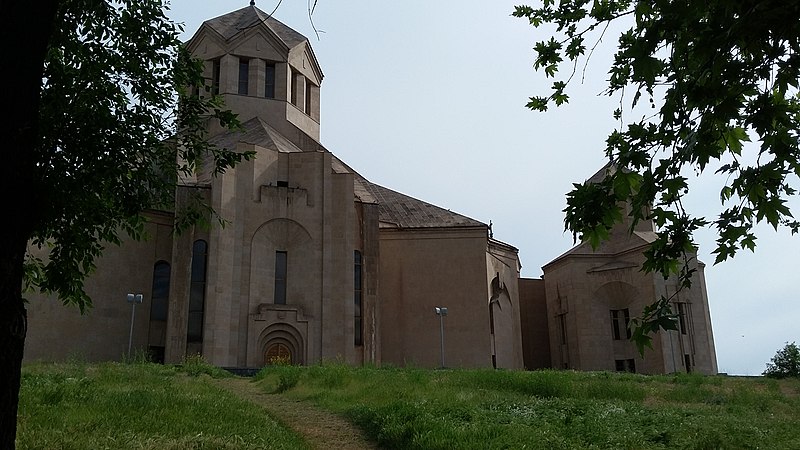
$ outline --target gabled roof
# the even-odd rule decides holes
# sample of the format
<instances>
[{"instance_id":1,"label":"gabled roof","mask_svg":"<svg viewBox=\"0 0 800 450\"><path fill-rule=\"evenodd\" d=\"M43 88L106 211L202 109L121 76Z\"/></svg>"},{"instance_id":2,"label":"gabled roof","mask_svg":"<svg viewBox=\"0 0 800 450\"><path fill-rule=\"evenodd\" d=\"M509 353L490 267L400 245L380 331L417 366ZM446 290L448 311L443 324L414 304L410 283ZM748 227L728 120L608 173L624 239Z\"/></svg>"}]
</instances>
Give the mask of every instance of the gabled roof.
<instances>
[{"instance_id":1,"label":"gabled roof","mask_svg":"<svg viewBox=\"0 0 800 450\"><path fill-rule=\"evenodd\" d=\"M209 140L210 143L220 148L235 149L237 143L243 143L257 145L261 147L285 153L296 152L301 152L302 150L269 125L259 118L255 117L241 124L241 128L223 133L214 137Z\"/></svg>"},{"instance_id":2,"label":"gabled roof","mask_svg":"<svg viewBox=\"0 0 800 450\"><path fill-rule=\"evenodd\" d=\"M377 204L380 223L399 228L448 228L471 227L486 227L486 224L462 215L370 182L338 158L332 155L331 170L335 173L352 173L354 177L354 193L357 200L363 203ZM210 143L222 148L235 149L238 142L250 144L285 153L304 151L287 139L279 132L257 117L244 122L240 129L226 132L211 138Z\"/></svg>"},{"instance_id":3,"label":"gabled roof","mask_svg":"<svg viewBox=\"0 0 800 450\"><path fill-rule=\"evenodd\" d=\"M203 22L222 36L225 40L229 40L241 32L254 27L262 23L268 27L289 49L293 48L307 41L306 37L280 22L268 14L262 11L255 6L249 6Z\"/></svg>"},{"instance_id":4,"label":"gabled roof","mask_svg":"<svg viewBox=\"0 0 800 450\"><path fill-rule=\"evenodd\" d=\"M564 259L572 257L598 256L615 257L636 250L640 250L655 241L656 237L655 232L643 231L635 231L629 235L625 232L614 233L610 239L606 241L602 241L597 249L592 249L591 245L587 242L581 242L566 252L544 265L543 268L548 267Z\"/></svg>"},{"instance_id":5,"label":"gabled roof","mask_svg":"<svg viewBox=\"0 0 800 450\"><path fill-rule=\"evenodd\" d=\"M616 166L612 162L608 162L599 170L587 180L587 182L594 183L598 183L604 180L607 174L613 174L616 170Z\"/></svg>"}]
</instances>

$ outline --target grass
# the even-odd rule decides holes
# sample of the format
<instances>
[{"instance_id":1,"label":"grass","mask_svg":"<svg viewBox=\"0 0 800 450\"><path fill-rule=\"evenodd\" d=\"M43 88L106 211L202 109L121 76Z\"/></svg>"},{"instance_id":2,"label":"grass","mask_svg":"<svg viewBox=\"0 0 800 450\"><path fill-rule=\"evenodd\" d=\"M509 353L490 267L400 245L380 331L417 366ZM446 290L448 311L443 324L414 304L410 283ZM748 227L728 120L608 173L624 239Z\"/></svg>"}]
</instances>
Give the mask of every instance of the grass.
<instances>
[{"instance_id":1,"label":"grass","mask_svg":"<svg viewBox=\"0 0 800 450\"><path fill-rule=\"evenodd\" d=\"M214 384L212 377L227 374L196 359L188 359L183 366L166 366L143 363L125 364L111 363L92 365L76 362L60 365L31 365L23 367L23 373L18 420L17 449L252 449L275 448L295 449L308 448L302 439L267 416L263 409L237 398Z\"/></svg>"},{"instance_id":2,"label":"grass","mask_svg":"<svg viewBox=\"0 0 800 450\"><path fill-rule=\"evenodd\" d=\"M599 372L589 373L554 371L519 372L486 370L434 370L386 368L351 368L338 363L308 367L276 366L263 369L256 381L263 390L308 402L348 418L383 447L401 449L668 449L748 449L753 448L800 449L800 379L778 380L763 378L707 377L692 375L648 376ZM27 365L23 371L17 448L203 449L307 448L302 439L280 425L259 408L219 388L217 377L230 376L197 358L190 358L178 367L144 363L87 365L78 361L60 365Z\"/></svg>"},{"instance_id":3,"label":"grass","mask_svg":"<svg viewBox=\"0 0 800 450\"><path fill-rule=\"evenodd\" d=\"M608 373L582 373L555 371L519 372L483 370L443 370L352 368L334 364L313 367L278 367L265 369L257 376L265 390L311 401L322 407L347 416L384 447L402 449L468 449L507 448L578 449L591 448L616 449L718 449L759 448L800 449L800 380L747 379L690 375L654 376Z\"/></svg>"}]
</instances>

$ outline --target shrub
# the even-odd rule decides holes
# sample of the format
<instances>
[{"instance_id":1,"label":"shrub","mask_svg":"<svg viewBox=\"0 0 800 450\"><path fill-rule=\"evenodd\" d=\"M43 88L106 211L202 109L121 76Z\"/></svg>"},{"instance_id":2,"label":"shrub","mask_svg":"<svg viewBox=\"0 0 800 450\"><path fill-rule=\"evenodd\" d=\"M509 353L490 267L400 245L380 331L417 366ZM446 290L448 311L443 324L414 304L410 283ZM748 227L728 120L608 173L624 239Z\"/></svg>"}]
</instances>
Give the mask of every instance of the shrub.
<instances>
[{"instance_id":1,"label":"shrub","mask_svg":"<svg viewBox=\"0 0 800 450\"><path fill-rule=\"evenodd\" d=\"M763 375L774 378L800 377L800 350L794 341L791 344L787 343L785 347L777 352L775 356L771 359L771 363L767 363L766 369L763 373Z\"/></svg>"},{"instance_id":2,"label":"shrub","mask_svg":"<svg viewBox=\"0 0 800 450\"><path fill-rule=\"evenodd\" d=\"M295 366L283 365L285 366L276 366L274 370L278 371L278 381L277 386L274 392L277 393L282 393L295 387L300 380L301 370L299 367Z\"/></svg>"},{"instance_id":3,"label":"shrub","mask_svg":"<svg viewBox=\"0 0 800 450\"><path fill-rule=\"evenodd\" d=\"M179 368L179 370L184 372L191 376L197 377L202 374L206 374L214 378L224 378L232 375L225 370L210 364L199 354L194 355L188 355L184 358L183 363Z\"/></svg>"}]
</instances>

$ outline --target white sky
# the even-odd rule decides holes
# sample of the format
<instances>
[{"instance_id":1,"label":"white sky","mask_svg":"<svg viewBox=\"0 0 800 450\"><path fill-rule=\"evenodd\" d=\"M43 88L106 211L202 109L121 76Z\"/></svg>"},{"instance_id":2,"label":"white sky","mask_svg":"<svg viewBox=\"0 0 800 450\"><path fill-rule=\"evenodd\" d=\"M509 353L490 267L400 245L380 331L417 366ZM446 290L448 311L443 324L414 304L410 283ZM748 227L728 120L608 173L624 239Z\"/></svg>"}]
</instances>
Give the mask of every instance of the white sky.
<instances>
[{"instance_id":1,"label":"white sky","mask_svg":"<svg viewBox=\"0 0 800 450\"><path fill-rule=\"evenodd\" d=\"M319 0L312 20L321 34L318 40L309 20L307 1L284 0L274 17L308 37L325 74L321 90L322 144L373 182L493 225L494 237L519 248L524 277L540 277L542 266L573 246L571 236L563 232L563 207L572 183L586 179L604 165L604 139L616 124L610 116L619 101L601 95L616 34L608 34L603 45L596 50L582 85L578 76L570 88L571 103L543 114L524 108L529 96L546 93L552 81L533 71L533 43L545 37L524 20L511 17L515 2L466 0L438 2L415 0L396 2ZM722 373L757 375L784 342L800 341L800 304L796 282L800 238L760 226L756 254L740 253L735 259L713 267L714 231L704 231L697 236L701 260L707 262L706 275L719 368ZM172 0L171 19L185 24L187 40L203 21L249 5L249 0ZM687 205L697 213L712 213L719 205L717 180L703 180L693 190ZM259 0L256 6L270 13L280 2Z\"/></svg>"}]
</instances>

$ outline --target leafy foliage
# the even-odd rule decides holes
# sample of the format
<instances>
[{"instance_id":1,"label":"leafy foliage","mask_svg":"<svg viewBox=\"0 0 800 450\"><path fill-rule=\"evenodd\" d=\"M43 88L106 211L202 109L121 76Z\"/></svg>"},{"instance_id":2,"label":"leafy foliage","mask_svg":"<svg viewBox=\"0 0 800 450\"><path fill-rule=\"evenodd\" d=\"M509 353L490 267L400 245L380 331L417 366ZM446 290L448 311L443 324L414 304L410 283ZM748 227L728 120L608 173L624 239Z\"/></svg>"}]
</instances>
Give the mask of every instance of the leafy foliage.
<instances>
[{"instance_id":1,"label":"leafy foliage","mask_svg":"<svg viewBox=\"0 0 800 450\"><path fill-rule=\"evenodd\" d=\"M658 229L657 238L648 252L644 270L659 272L666 278L677 274L684 286L691 285L694 231L711 224L717 229L715 263L723 262L743 249L754 250L757 241L752 227L761 222L798 232L800 225L793 217L787 202L795 194L800 168L798 80L800 75L800 2L713 0L656 1L606 0L543 0L538 7L516 6L514 16L528 19L533 27L554 26L535 46L535 68L556 79L549 95L531 97L527 107L545 112L551 104L560 105L568 101L565 91L580 62L588 65L587 42L596 47L612 22L631 23L630 28L620 34L605 94L620 97L620 108L611 112L620 125L606 140L606 154L613 167L601 182L577 184L567 198L565 225L575 236L596 246L622 218L622 204L630 204L631 228L640 220L652 220ZM721 210L715 218L696 217L683 208L682 199L689 191L688 173L699 175L712 170L726 179L720 192ZM657 313L639 324L647 331L661 328L670 308L656 308ZM623 109L633 114L643 98L648 99L649 110L638 119L626 120ZM558 80L562 64L572 65L567 78ZM646 334L639 333L640 345L648 343Z\"/></svg>"},{"instance_id":2,"label":"leafy foliage","mask_svg":"<svg viewBox=\"0 0 800 450\"><path fill-rule=\"evenodd\" d=\"M179 40L180 27L165 16L166 1L161 0L69 0L61 2L46 58L41 90L39 144L34 150L36 195L47 208L41 211L32 234L33 245L48 249L46 260L31 254L26 261L26 284L46 292L56 292L64 302L78 305L82 310L92 304L83 289L83 279L95 268L94 261L102 252L106 243L119 244L124 233L137 240L144 237L145 211L149 209L173 210L176 185L180 176L191 174L200 160L213 159L215 173L219 173L251 155L216 148L206 143L205 131L208 120L219 120L223 126L236 126L236 116L225 110L220 97L200 97L184 91L187 86L203 85L202 62L191 59ZM177 222L184 226L209 216L208 207L196 200L184 211L178 211Z\"/></svg>"},{"instance_id":3,"label":"leafy foliage","mask_svg":"<svg viewBox=\"0 0 800 450\"><path fill-rule=\"evenodd\" d=\"M791 344L787 343L783 349L779 350L767 365L766 369L762 374L772 378L787 378L789 377L800 378L800 349L793 341Z\"/></svg>"}]
</instances>

